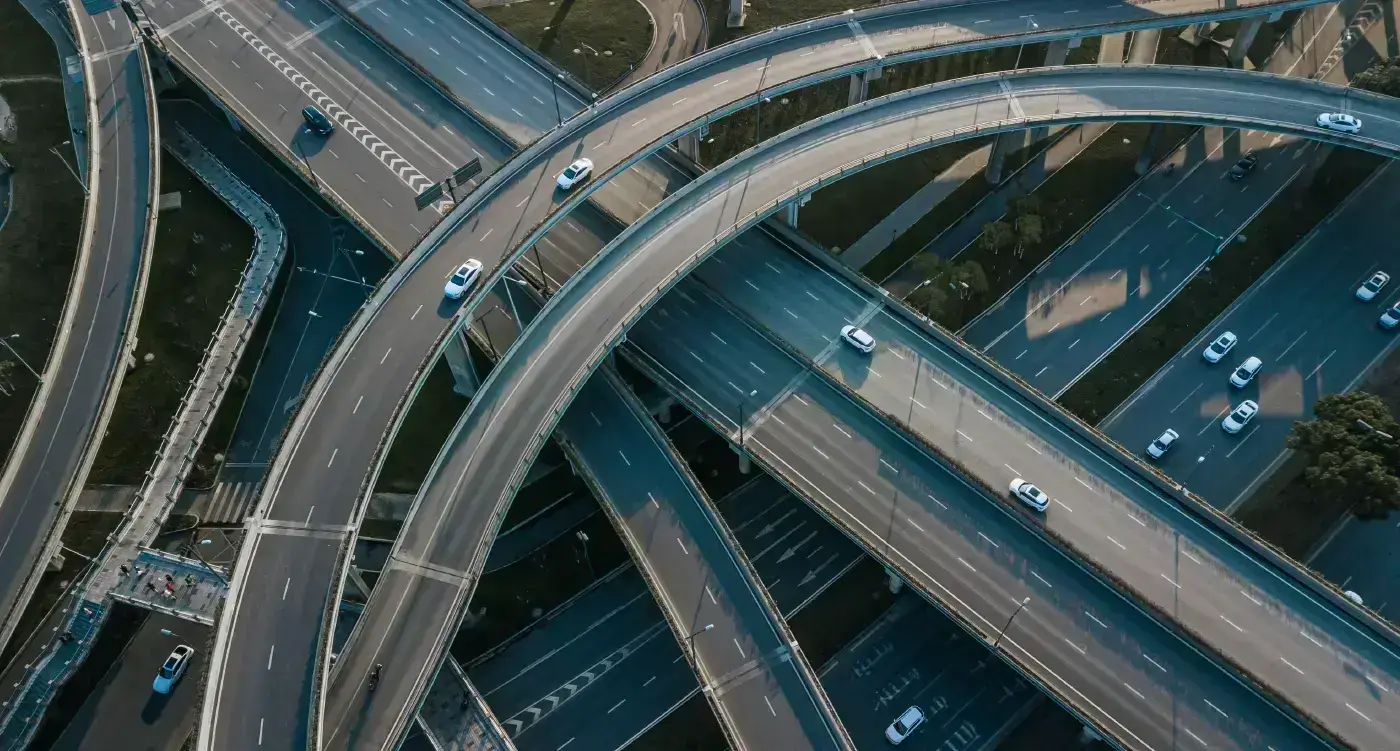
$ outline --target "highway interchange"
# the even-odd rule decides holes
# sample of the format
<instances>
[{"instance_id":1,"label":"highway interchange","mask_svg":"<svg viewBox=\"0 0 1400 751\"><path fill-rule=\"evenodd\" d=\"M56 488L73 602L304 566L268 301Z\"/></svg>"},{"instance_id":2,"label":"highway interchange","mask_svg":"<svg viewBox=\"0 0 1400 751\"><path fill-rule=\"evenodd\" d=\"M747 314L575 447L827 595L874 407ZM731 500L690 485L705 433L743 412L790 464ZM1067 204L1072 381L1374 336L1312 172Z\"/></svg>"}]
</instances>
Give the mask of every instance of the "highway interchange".
<instances>
[{"instance_id":1,"label":"highway interchange","mask_svg":"<svg viewBox=\"0 0 1400 751\"><path fill-rule=\"evenodd\" d=\"M754 163L781 164L785 169L771 169L727 183L713 176L753 169L743 158L701 180L715 186L704 192L687 188L625 233L619 241L627 250L602 255L561 292L485 385L461 423L442 462L442 471L431 476L426 497L434 503L419 508L400 541L396 556L416 567L427 564L438 572L471 572L477 552L495 528L493 518L510 496L519 465L501 461L498 456L531 456L557 416L561 402L537 399L537 394L569 394L570 383L579 383L579 367L586 373L622 330L636 305L644 304L677 268L683 271L695 249L706 251L714 234L727 235L729 223L767 205L787 189L869 150L878 154L908 136L901 115L924 114L919 132L942 133L949 123L966 123L970 117L985 117L990 122L1015 115L1078 118L1105 105L1097 100L1073 98L1055 78L1080 73L1060 72L1024 76L1026 84L1004 77L961 86L988 86L990 96L962 93L956 85L891 100L827 119L771 143L803 142L778 159L764 153L769 145L748 154ZM1244 80L1240 73L1127 68L1112 73L1114 108L1129 100L1125 71L1157 80L1140 88L1144 112L1160 106L1167 91L1183 99L1167 106L1173 111L1200 109L1221 117L1220 110L1248 109L1252 112L1230 112L1240 122L1260 122L1260 115L1277 123L1310 122L1318 110L1336 109L1336 102L1303 93L1318 86L1284 79L1263 79L1270 86L1296 90L1283 98L1258 87L1261 76L1250 76L1250 93L1231 103L1220 102L1210 78ZM363 633L392 633L406 622L443 624L426 630L440 632L456 619L459 603L450 601L455 590L441 577L405 576L389 590L400 605L386 610L372 599L361 623ZM1245 663L1278 691L1308 693L1316 686L1325 665L1309 662L1312 678L1301 684L1276 654L1240 654L1255 651L1238 636L1245 631L1220 612L1218 603L1201 613L1190 608L1175 613L1218 649ZM1326 723L1335 732L1386 733L1367 718L1348 716L1341 700L1324 707L1314 698L1297 697L1298 703L1327 716ZM1138 595L1165 602L1164 611L1172 612L1182 585L1179 578L1147 587L1165 573L1144 570ZM1326 634L1334 619L1331 609L1303 599L1284 606L1307 622L1322 618L1315 633ZM1192 532L1208 557L1221 557L1231 569L1250 566L1235 549L1219 549L1222 541ZM1303 594L1266 573L1254 586L1279 604ZM1370 673L1383 676L1392 672L1386 664L1395 657L1357 630L1352 648L1365 650L1383 666ZM1119 558L1107 550L1114 539L1088 535L1075 540L1095 558ZM422 638L410 666L434 662L442 646ZM496 501L452 504L453 487L470 487L476 496ZM1167 555L1177 544L1170 526L1150 525L1130 514L1121 520L1167 533ZM1275 647L1310 636L1283 633L1275 626L1266 642ZM1355 695L1351 679L1339 677L1328 689ZM1364 101L1353 99L1348 105L1364 118L1370 114ZM1100 491L1111 501L1118 501L1111 478ZM922 101L951 98L964 103L962 111L942 100L936 106ZM1132 568L1119 559L1110 568L1123 577ZM667 231L649 237L642 228L665 227ZM844 117L875 124L854 128ZM1003 86L1011 86L1012 103L1002 99ZM1228 579L1221 594L1238 595ZM539 423L537 430L521 431L519 425ZM510 357L526 364L511 368ZM1099 92L1080 84L1078 92ZM1193 113L1192 120L1211 119ZM343 665L355 664L343 655Z\"/></svg>"},{"instance_id":2,"label":"highway interchange","mask_svg":"<svg viewBox=\"0 0 1400 751\"><path fill-rule=\"evenodd\" d=\"M152 119L155 95L145 57L133 44L133 30L119 10L104 9L92 16L80 7L76 10L78 44L89 56L85 68L89 98L86 122L90 129L86 182L90 193L79 234L76 266L41 386L0 478L0 568L6 575L0 586L0 644L8 640L57 544L56 523L65 518L85 480L119 390L128 348L133 346L149 267L147 254L154 239L154 195L158 193L158 150L151 147L159 127Z\"/></svg>"},{"instance_id":3,"label":"highway interchange","mask_svg":"<svg viewBox=\"0 0 1400 751\"><path fill-rule=\"evenodd\" d=\"M312 531L313 535L322 533L328 531L334 531L336 524L330 524L328 525L324 525L321 529ZM301 38L302 39L308 40L303 42L303 45L309 43L309 41L315 38L313 37L298 37L293 34L293 39ZM383 395L383 397L392 401L394 395L392 392L387 394ZM337 175L335 179L349 180L349 175L342 175L344 176ZM350 478L350 484L353 485L357 484L358 476ZM277 546L274 544L266 543L266 539L264 539L264 542L259 544L261 545L265 544L269 546L269 548L274 548ZM389 202L387 198L383 199L385 204L391 208L393 208L393 204ZM357 401L352 412L354 411L358 411L360 407L360 403ZM322 168L318 164L316 167L318 174L322 174ZM307 520L306 524L311 524L310 513L307 513ZM357 178L363 181L363 177L356 171ZM331 158L336 160L340 159L340 156L337 154ZM407 153L407 149L400 149L400 153ZM385 354L384 352L386 360L389 353L386 350ZM334 455L332 455L331 462L335 461ZM439 311L438 314L441 315L445 312L443 311ZM445 167L442 169L450 169L450 165L449 167ZM413 315L417 316L417 311L415 311ZM304 91L304 89L300 88L297 90ZM592 149L590 149L590 153L594 153ZM555 235L559 235L561 233L556 232ZM295 658L293 658L293 664L295 664ZM447 163L447 160L443 160L444 163ZM369 174L368 170L366 170L366 174ZM311 591L315 592L314 591L314 586ZM295 98L294 94L291 98ZM400 172L400 176L402 176L402 172ZM383 360L381 360L381 364L383 364ZM287 518L293 518L291 517L284 517ZM178 31L176 35L178 37ZM413 228L417 230L417 227ZM348 407L348 403L345 405ZM303 504L303 510L305 507ZM297 33L302 33L301 31ZM217 48L217 45L214 46ZM329 466L329 463L326 465ZM330 181L328 178L328 182ZM314 505L312 508L314 509ZM869 29L866 30L869 31ZM412 180L409 181L412 182ZM341 458L344 459L344 457Z\"/></svg>"}]
</instances>

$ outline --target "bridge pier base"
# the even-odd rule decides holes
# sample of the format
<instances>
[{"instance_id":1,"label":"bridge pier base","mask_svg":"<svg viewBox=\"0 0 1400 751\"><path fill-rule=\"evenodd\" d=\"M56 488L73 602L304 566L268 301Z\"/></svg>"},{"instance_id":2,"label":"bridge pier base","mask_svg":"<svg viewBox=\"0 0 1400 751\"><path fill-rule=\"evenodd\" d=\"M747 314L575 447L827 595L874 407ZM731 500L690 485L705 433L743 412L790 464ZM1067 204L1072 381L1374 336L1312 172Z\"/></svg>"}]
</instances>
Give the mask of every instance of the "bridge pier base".
<instances>
[{"instance_id":1,"label":"bridge pier base","mask_svg":"<svg viewBox=\"0 0 1400 751\"><path fill-rule=\"evenodd\" d=\"M1202 42L1206 42L1210 41L1210 35L1219 24L1216 22L1204 22L1190 26L1178 36L1181 40L1192 46L1199 46Z\"/></svg>"},{"instance_id":2,"label":"bridge pier base","mask_svg":"<svg viewBox=\"0 0 1400 751\"><path fill-rule=\"evenodd\" d=\"M902 589L904 585L903 579L887 567L886 569L888 585L889 589L892 594L898 594Z\"/></svg>"},{"instance_id":3,"label":"bridge pier base","mask_svg":"<svg viewBox=\"0 0 1400 751\"><path fill-rule=\"evenodd\" d=\"M1227 58L1231 66L1237 68L1243 66L1248 50L1264 22L1264 16L1254 16L1242 20L1228 51Z\"/></svg>"},{"instance_id":4,"label":"bridge pier base","mask_svg":"<svg viewBox=\"0 0 1400 751\"><path fill-rule=\"evenodd\" d=\"M726 22L727 28L742 28L745 22L746 10L746 4L745 0L730 0Z\"/></svg>"},{"instance_id":5,"label":"bridge pier base","mask_svg":"<svg viewBox=\"0 0 1400 751\"><path fill-rule=\"evenodd\" d=\"M746 475L750 473L752 469L752 461L747 454L742 451L738 452L739 468L740 473Z\"/></svg>"},{"instance_id":6,"label":"bridge pier base","mask_svg":"<svg viewBox=\"0 0 1400 751\"><path fill-rule=\"evenodd\" d=\"M475 369L466 345L466 331L464 330L451 337L445 352L445 357L454 380L454 392L462 396L469 398L475 394L480 385L480 378Z\"/></svg>"},{"instance_id":7,"label":"bridge pier base","mask_svg":"<svg viewBox=\"0 0 1400 751\"><path fill-rule=\"evenodd\" d=\"M1094 742L1102 741L1103 739L1095 730L1086 725L1081 728L1078 738L1080 745L1087 745Z\"/></svg>"},{"instance_id":8,"label":"bridge pier base","mask_svg":"<svg viewBox=\"0 0 1400 751\"><path fill-rule=\"evenodd\" d=\"M871 69L849 76L848 106L853 106L867 100L870 81L878 79L882 76L883 69L881 65Z\"/></svg>"},{"instance_id":9,"label":"bridge pier base","mask_svg":"<svg viewBox=\"0 0 1400 751\"><path fill-rule=\"evenodd\" d=\"M1135 174L1142 175L1147 173L1153 163L1153 157L1158 144L1164 131L1164 125L1160 123L1152 123L1145 139L1138 159L1135 165Z\"/></svg>"},{"instance_id":10,"label":"bridge pier base","mask_svg":"<svg viewBox=\"0 0 1400 751\"><path fill-rule=\"evenodd\" d=\"M671 408L677 403L674 397L666 396L652 409L652 414L660 424L665 425L671 423Z\"/></svg>"},{"instance_id":11,"label":"bridge pier base","mask_svg":"<svg viewBox=\"0 0 1400 751\"><path fill-rule=\"evenodd\" d=\"M996 136L984 172L984 177L989 184L997 185L1001 182L1006 158L1009 154L1025 146L1028 133L1022 130L1004 132Z\"/></svg>"}]
</instances>

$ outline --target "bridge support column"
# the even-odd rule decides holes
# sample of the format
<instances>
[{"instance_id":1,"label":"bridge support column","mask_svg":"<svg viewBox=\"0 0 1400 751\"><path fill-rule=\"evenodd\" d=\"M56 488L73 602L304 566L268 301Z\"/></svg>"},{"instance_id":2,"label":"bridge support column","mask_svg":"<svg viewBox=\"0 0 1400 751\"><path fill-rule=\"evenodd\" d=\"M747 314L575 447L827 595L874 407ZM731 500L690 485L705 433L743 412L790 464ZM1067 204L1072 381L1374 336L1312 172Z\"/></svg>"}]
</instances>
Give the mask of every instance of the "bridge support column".
<instances>
[{"instance_id":1,"label":"bridge support column","mask_svg":"<svg viewBox=\"0 0 1400 751\"><path fill-rule=\"evenodd\" d=\"M454 380L454 393L470 398L480 386L480 379L473 364L465 342L466 332L464 331L452 336L446 349L445 356Z\"/></svg>"},{"instance_id":2,"label":"bridge support column","mask_svg":"<svg viewBox=\"0 0 1400 751\"><path fill-rule=\"evenodd\" d=\"M1203 42L1210 41L1210 35L1219 23L1216 22L1203 22L1188 27L1186 31L1182 32L1179 36L1181 40L1193 46L1198 46Z\"/></svg>"},{"instance_id":3,"label":"bridge support column","mask_svg":"<svg viewBox=\"0 0 1400 751\"><path fill-rule=\"evenodd\" d=\"M798 225L799 214L801 203L800 201L793 201L785 206L783 210L783 222L795 229Z\"/></svg>"},{"instance_id":4,"label":"bridge support column","mask_svg":"<svg viewBox=\"0 0 1400 751\"><path fill-rule=\"evenodd\" d=\"M1001 133L995 138L985 171L984 176L989 184L996 185L1001 183L1006 157L1011 153L1026 145L1027 132L1018 130Z\"/></svg>"},{"instance_id":5,"label":"bridge support column","mask_svg":"<svg viewBox=\"0 0 1400 751\"><path fill-rule=\"evenodd\" d=\"M1078 738L1080 744L1085 745L1103 740L1101 736L1093 729L1086 725L1081 728Z\"/></svg>"},{"instance_id":6,"label":"bridge support column","mask_svg":"<svg viewBox=\"0 0 1400 751\"><path fill-rule=\"evenodd\" d=\"M1150 127L1145 139L1138 159L1135 166L1136 175L1145 175L1153 163L1153 157L1164 130L1164 125L1160 123L1153 123Z\"/></svg>"},{"instance_id":7,"label":"bridge support column","mask_svg":"<svg viewBox=\"0 0 1400 751\"><path fill-rule=\"evenodd\" d=\"M1044 64L1045 67L1052 67L1064 65L1069 50L1079 46L1080 40L1078 38L1070 40L1066 39L1052 41L1049 43L1046 54Z\"/></svg>"},{"instance_id":8,"label":"bridge support column","mask_svg":"<svg viewBox=\"0 0 1400 751\"><path fill-rule=\"evenodd\" d=\"M740 473L746 475L750 473L752 469L752 462L749 456L743 452L739 452L738 455Z\"/></svg>"},{"instance_id":9,"label":"bridge support column","mask_svg":"<svg viewBox=\"0 0 1400 751\"><path fill-rule=\"evenodd\" d=\"M851 75L848 94L848 106L853 106L862 102L867 98L870 81L878 79L882 76L882 67L876 67L866 71Z\"/></svg>"},{"instance_id":10,"label":"bridge support column","mask_svg":"<svg viewBox=\"0 0 1400 751\"><path fill-rule=\"evenodd\" d=\"M1227 55L1231 67L1241 67L1245 60L1246 55L1264 21L1263 16L1254 16L1249 18L1242 20Z\"/></svg>"},{"instance_id":11,"label":"bridge support column","mask_svg":"<svg viewBox=\"0 0 1400 751\"><path fill-rule=\"evenodd\" d=\"M886 568L888 586L891 593L898 594L902 589L904 585L903 579L892 570L888 568Z\"/></svg>"},{"instance_id":12,"label":"bridge support column","mask_svg":"<svg viewBox=\"0 0 1400 751\"><path fill-rule=\"evenodd\" d=\"M676 143L677 150L684 156L693 161L699 162L699 143L700 141L698 133L689 133L678 139Z\"/></svg>"},{"instance_id":13,"label":"bridge support column","mask_svg":"<svg viewBox=\"0 0 1400 751\"><path fill-rule=\"evenodd\" d=\"M1318 144L1307 165L1302 172L1296 179L1302 188L1307 188L1311 186L1316 177L1318 172L1332 152L1335 147L1331 144Z\"/></svg>"},{"instance_id":14,"label":"bridge support column","mask_svg":"<svg viewBox=\"0 0 1400 751\"><path fill-rule=\"evenodd\" d=\"M653 416L663 425L671 423L671 408L677 403L674 397L666 396L652 410Z\"/></svg>"},{"instance_id":15,"label":"bridge support column","mask_svg":"<svg viewBox=\"0 0 1400 751\"><path fill-rule=\"evenodd\" d=\"M726 23L728 28L742 28L745 22L746 10L746 4L745 0L730 0Z\"/></svg>"}]
</instances>

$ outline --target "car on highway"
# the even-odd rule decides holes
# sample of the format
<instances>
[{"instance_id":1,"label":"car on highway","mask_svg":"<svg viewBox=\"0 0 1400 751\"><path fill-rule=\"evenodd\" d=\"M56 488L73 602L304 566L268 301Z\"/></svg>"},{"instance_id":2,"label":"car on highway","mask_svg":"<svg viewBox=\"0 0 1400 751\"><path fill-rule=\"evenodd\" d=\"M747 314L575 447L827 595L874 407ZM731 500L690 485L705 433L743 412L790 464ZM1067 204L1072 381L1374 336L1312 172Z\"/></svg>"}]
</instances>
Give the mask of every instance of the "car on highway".
<instances>
[{"instance_id":1,"label":"car on highway","mask_svg":"<svg viewBox=\"0 0 1400 751\"><path fill-rule=\"evenodd\" d=\"M474 258L463 263L448 277L444 287L444 294L447 298L455 300L461 298L467 289L469 289L479 276L483 267L482 263Z\"/></svg>"},{"instance_id":2,"label":"car on highway","mask_svg":"<svg viewBox=\"0 0 1400 751\"><path fill-rule=\"evenodd\" d=\"M876 348L876 341L866 332L852 325L847 325L842 328L840 332L841 338L849 344L864 353L869 354Z\"/></svg>"},{"instance_id":3,"label":"car on highway","mask_svg":"<svg viewBox=\"0 0 1400 751\"><path fill-rule=\"evenodd\" d=\"M178 645L172 652L160 668L153 684L153 689L156 693L165 694L170 694L175 685L184 674L192 660L195 650L187 645Z\"/></svg>"},{"instance_id":4,"label":"car on highway","mask_svg":"<svg viewBox=\"0 0 1400 751\"><path fill-rule=\"evenodd\" d=\"M1245 400L1225 417L1222 423L1222 427L1225 432L1232 434L1238 433L1256 416L1260 406L1252 400Z\"/></svg>"},{"instance_id":5,"label":"car on highway","mask_svg":"<svg viewBox=\"0 0 1400 751\"><path fill-rule=\"evenodd\" d=\"M1250 172L1254 169L1260 159L1251 151L1243 155L1230 169L1228 173L1231 180L1241 180Z\"/></svg>"},{"instance_id":6,"label":"car on highway","mask_svg":"<svg viewBox=\"0 0 1400 751\"><path fill-rule=\"evenodd\" d=\"M908 738L919 727L927 720L923 711L918 706L911 706L887 727L885 734L886 739L893 745L898 745Z\"/></svg>"},{"instance_id":7,"label":"car on highway","mask_svg":"<svg viewBox=\"0 0 1400 751\"><path fill-rule=\"evenodd\" d=\"M1386 329L1392 329L1400 324L1400 300L1399 300L1384 312L1380 315L1379 324Z\"/></svg>"},{"instance_id":8,"label":"car on highway","mask_svg":"<svg viewBox=\"0 0 1400 751\"><path fill-rule=\"evenodd\" d=\"M1036 511L1044 511L1048 508L1049 497L1044 492L1034 485L1020 478L1016 478L1011 483L1009 488L1011 495Z\"/></svg>"},{"instance_id":9,"label":"car on highway","mask_svg":"<svg viewBox=\"0 0 1400 751\"><path fill-rule=\"evenodd\" d=\"M559 189L567 191L586 180L590 177L594 166L592 161L586 158L578 158L559 174L557 181L557 185Z\"/></svg>"},{"instance_id":10,"label":"car on highway","mask_svg":"<svg viewBox=\"0 0 1400 751\"><path fill-rule=\"evenodd\" d=\"M1227 331L1219 335L1211 344L1207 346L1203 352L1203 356L1206 361L1213 363L1219 362L1236 344L1238 340L1236 335L1231 332Z\"/></svg>"},{"instance_id":11,"label":"car on highway","mask_svg":"<svg viewBox=\"0 0 1400 751\"><path fill-rule=\"evenodd\" d=\"M1390 277L1388 273L1381 271L1377 271L1365 282L1356 290L1356 298L1362 301L1372 301L1382 289L1388 284Z\"/></svg>"},{"instance_id":12,"label":"car on highway","mask_svg":"<svg viewBox=\"0 0 1400 751\"><path fill-rule=\"evenodd\" d=\"M1259 357L1250 356L1233 372L1229 380L1230 384L1236 388L1243 388L1250 383L1262 368L1262 361Z\"/></svg>"},{"instance_id":13,"label":"car on highway","mask_svg":"<svg viewBox=\"0 0 1400 751\"><path fill-rule=\"evenodd\" d=\"M333 122L328 116L315 106L308 105L302 109L302 115L307 124L308 130L320 136L328 136L334 131L335 127Z\"/></svg>"},{"instance_id":14,"label":"car on highway","mask_svg":"<svg viewBox=\"0 0 1400 751\"><path fill-rule=\"evenodd\" d=\"M1146 451L1149 456L1155 459L1159 459L1169 452L1176 443L1179 438L1179 434L1172 429L1166 429L1159 437L1149 444Z\"/></svg>"},{"instance_id":15,"label":"car on highway","mask_svg":"<svg viewBox=\"0 0 1400 751\"><path fill-rule=\"evenodd\" d=\"M1329 130L1351 134L1358 133L1362 127L1362 122L1354 116L1342 113L1323 113L1318 116L1317 121L1318 127Z\"/></svg>"}]
</instances>

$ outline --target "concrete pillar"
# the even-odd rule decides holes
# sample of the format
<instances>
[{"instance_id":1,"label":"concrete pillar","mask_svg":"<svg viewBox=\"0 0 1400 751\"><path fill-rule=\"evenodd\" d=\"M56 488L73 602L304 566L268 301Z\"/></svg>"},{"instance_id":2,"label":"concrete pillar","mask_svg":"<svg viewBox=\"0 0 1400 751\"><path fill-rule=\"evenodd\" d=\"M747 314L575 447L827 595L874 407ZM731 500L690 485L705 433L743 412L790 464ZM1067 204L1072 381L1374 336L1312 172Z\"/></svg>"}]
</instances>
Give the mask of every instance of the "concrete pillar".
<instances>
[{"instance_id":1,"label":"concrete pillar","mask_svg":"<svg viewBox=\"0 0 1400 751\"><path fill-rule=\"evenodd\" d=\"M1135 167L1136 174L1145 175L1153 163L1154 154L1164 129L1164 125L1160 123L1152 123L1149 129Z\"/></svg>"},{"instance_id":2,"label":"concrete pillar","mask_svg":"<svg viewBox=\"0 0 1400 751\"><path fill-rule=\"evenodd\" d=\"M794 201L787 204L783 210L783 221L789 226L795 229L798 225L799 214L801 203L800 201Z\"/></svg>"},{"instance_id":3,"label":"concrete pillar","mask_svg":"<svg viewBox=\"0 0 1400 751\"><path fill-rule=\"evenodd\" d=\"M676 400L670 396L666 396L652 409L652 413L657 420L662 424L670 424L671 415L671 408L676 404Z\"/></svg>"},{"instance_id":4,"label":"concrete pillar","mask_svg":"<svg viewBox=\"0 0 1400 751\"><path fill-rule=\"evenodd\" d=\"M697 133L689 133L681 137L676 143L677 150L689 159L696 162L699 162L699 150L700 138Z\"/></svg>"},{"instance_id":5,"label":"concrete pillar","mask_svg":"<svg viewBox=\"0 0 1400 751\"><path fill-rule=\"evenodd\" d=\"M902 589L904 585L903 579L892 570L888 568L885 569L887 575L889 588L891 593L898 594Z\"/></svg>"},{"instance_id":6,"label":"concrete pillar","mask_svg":"<svg viewBox=\"0 0 1400 751\"><path fill-rule=\"evenodd\" d=\"M1045 67L1052 67L1064 65L1069 49L1071 49L1071 40L1060 39L1050 42L1047 49L1044 64ZM1079 40L1075 39L1075 48Z\"/></svg>"},{"instance_id":7,"label":"concrete pillar","mask_svg":"<svg viewBox=\"0 0 1400 751\"><path fill-rule=\"evenodd\" d=\"M1023 147L1026 143L1027 133L1021 130L1000 133L995 139L984 174L985 178L989 184L996 185L1001 182L1006 157L1011 153Z\"/></svg>"},{"instance_id":8,"label":"concrete pillar","mask_svg":"<svg viewBox=\"0 0 1400 751\"><path fill-rule=\"evenodd\" d=\"M65 564L65 558L61 552L58 552L51 556L47 562L46 571L51 572L57 572L61 571Z\"/></svg>"},{"instance_id":9,"label":"concrete pillar","mask_svg":"<svg viewBox=\"0 0 1400 751\"><path fill-rule=\"evenodd\" d=\"M744 26L746 11L746 4L745 0L730 0L727 18L727 28L740 28Z\"/></svg>"},{"instance_id":10,"label":"concrete pillar","mask_svg":"<svg viewBox=\"0 0 1400 751\"><path fill-rule=\"evenodd\" d=\"M852 74L849 79L848 106L853 106L862 102L867 98L870 81L879 79L882 75L883 69L881 65L856 74Z\"/></svg>"},{"instance_id":11,"label":"concrete pillar","mask_svg":"<svg viewBox=\"0 0 1400 751\"><path fill-rule=\"evenodd\" d=\"M464 330L450 338L445 354L446 359L454 379L454 392L469 398L474 395L480 384L480 379L473 364L465 342L466 331Z\"/></svg>"},{"instance_id":12,"label":"concrete pillar","mask_svg":"<svg viewBox=\"0 0 1400 751\"><path fill-rule=\"evenodd\" d=\"M752 467L752 463L750 458L746 453L740 452L738 453L739 460L739 469L742 474L750 474Z\"/></svg>"},{"instance_id":13,"label":"concrete pillar","mask_svg":"<svg viewBox=\"0 0 1400 751\"><path fill-rule=\"evenodd\" d=\"M1227 55L1228 61L1232 67L1241 67L1245 59L1247 53L1264 21L1263 17L1258 15L1242 20Z\"/></svg>"},{"instance_id":14,"label":"concrete pillar","mask_svg":"<svg viewBox=\"0 0 1400 751\"><path fill-rule=\"evenodd\" d=\"M1334 144L1318 144L1310 158L1309 162L1302 172L1296 179L1302 188L1310 187L1320 169L1335 148Z\"/></svg>"},{"instance_id":15,"label":"concrete pillar","mask_svg":"<svg viewBox=\"0 0 1400 751\"><path fill-rule=\"evenodd\" d=\"M1081 728L1078 738L1080 744L1085 745L1103 740L1101 736L1093 729L1086 725Z\"/></svg>"},{"instance_id":16,"label":"concrete pillar","mask_svg":"<svg viewBox=\"0 0 1400 751\"><path fill-rule=\"evenodd\" d=\"M1218 24L1217 22L1203 22L1189 27L1178 36L1185 42L1193 46L1199 46L1202 42L1209 41L1210 35Z\"/></svg>"}]
</instances>

